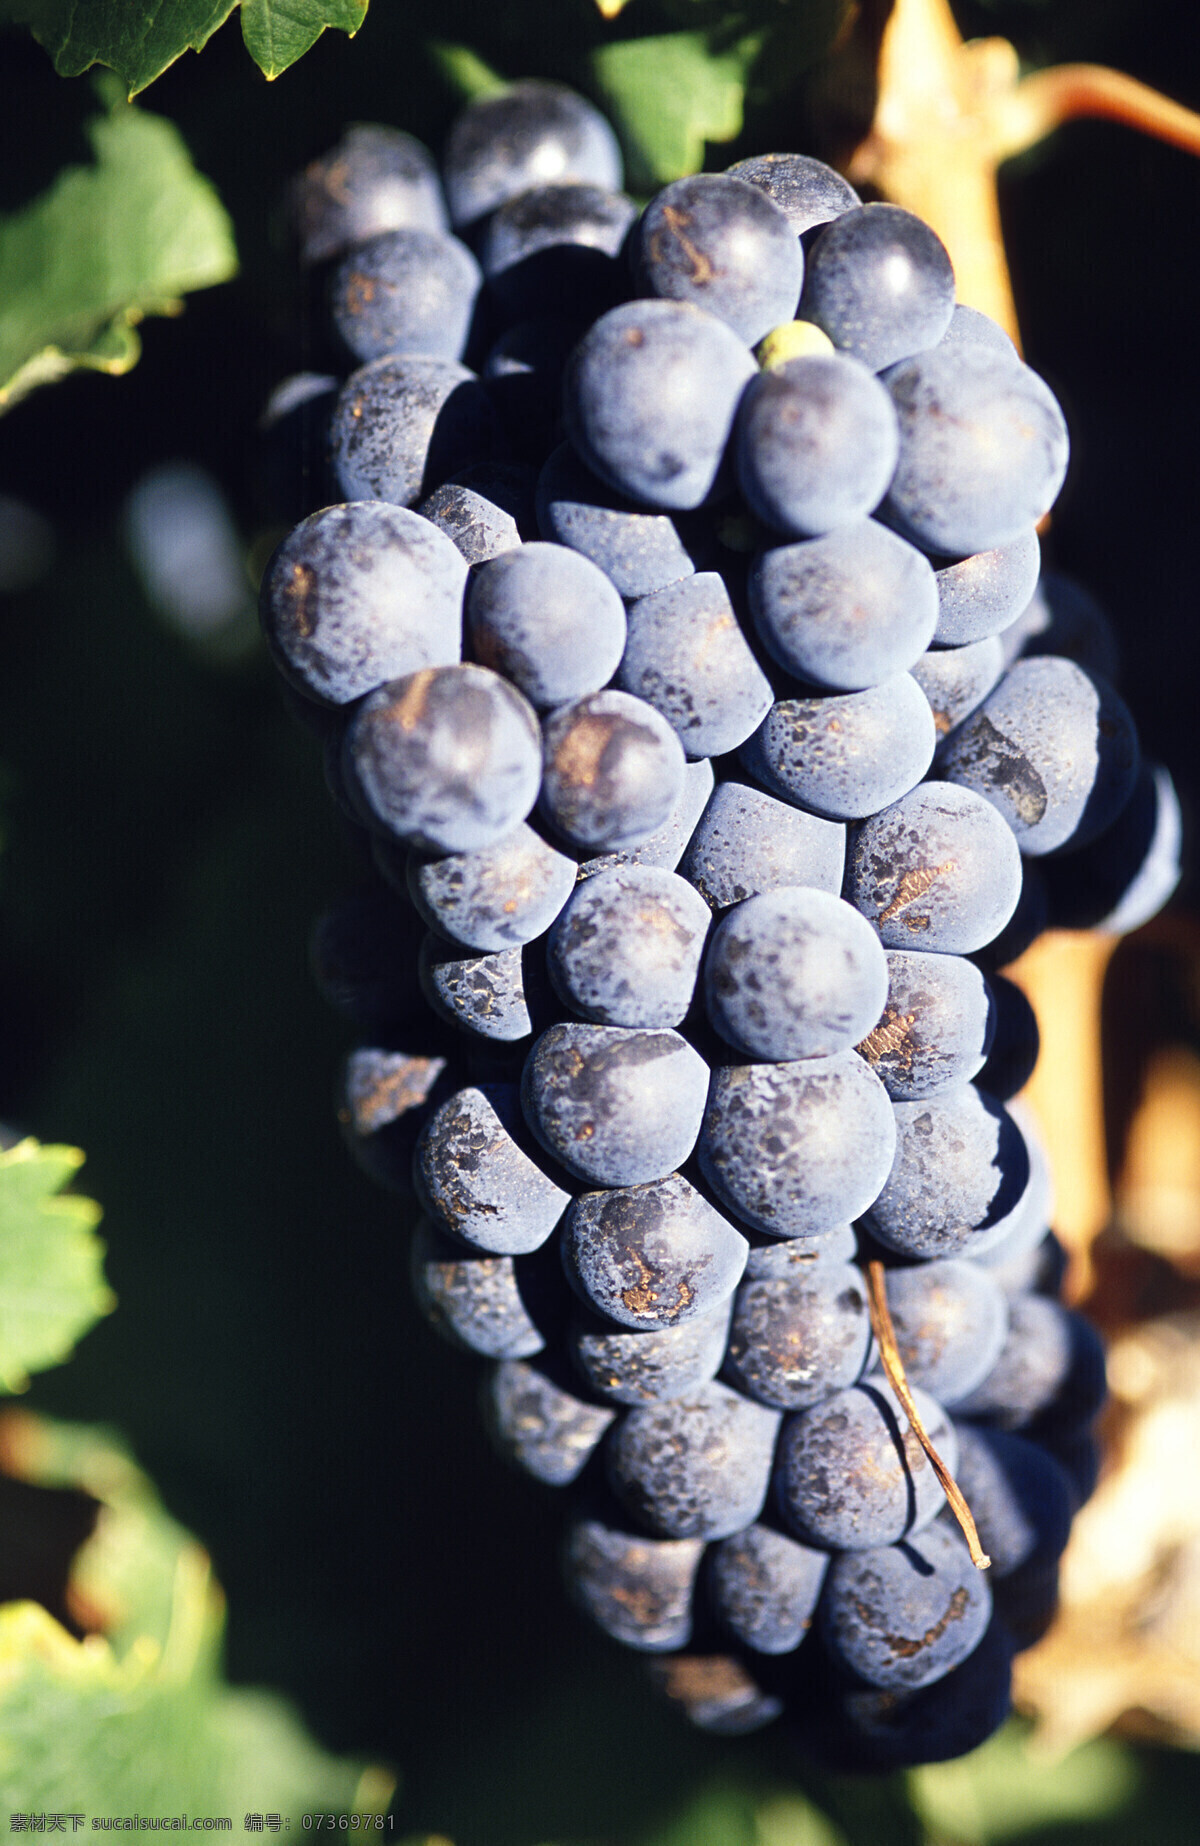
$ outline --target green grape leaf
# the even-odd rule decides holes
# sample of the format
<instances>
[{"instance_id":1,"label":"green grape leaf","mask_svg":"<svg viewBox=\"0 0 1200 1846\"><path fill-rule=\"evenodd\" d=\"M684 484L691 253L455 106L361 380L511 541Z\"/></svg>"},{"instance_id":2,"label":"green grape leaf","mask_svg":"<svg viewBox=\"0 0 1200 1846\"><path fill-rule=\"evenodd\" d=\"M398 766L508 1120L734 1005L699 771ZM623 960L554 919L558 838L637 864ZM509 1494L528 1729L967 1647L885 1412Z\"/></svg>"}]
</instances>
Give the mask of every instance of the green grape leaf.
<instances>
[{"instance_id":1,"label":"green grape leaf","mask_svg":"<svg viewBox=\"0 0 1200 1846\"><path fill-rule=\"evenodd\" d=\"M0 19L27 24L50 55L60 76L76 76L98 63L117 71L131 99L158 77L187 50L199 51L233 12L239 0L140 0L136 6L128 0L0 0ZM356 33L365 16L368 0L243 0L243 38L249 52L269 79L278 76L311 47L326 27Z\"/></svg>"},{"instance_id":2,"label":"green grape leaf","mask_svg":"<svg viewBox=\"0 0 1200 1846\"><path fill-rule=\"evenodd\" d=\"M719 52L712 51L705 33L687 31L609 43L591 54L595 84L626 150L631 187L648 191L701 167L708 141L723 142L736 138L742 126L747 74L761 47L762 35L754 32Z\"/></svg>"},{"instance_id":3,"label":"green grape leaf","mask_svg":"<svg viewBox=\"0 0 1200 1846\"><path fill-rule=\"evenodd\" d=\"M0 1605L0 1807L12 1812L72 1812L86 1799L91 1811L111 1814L158 1813L232 1817L234 1830L243 1835L246 1816L275 1814L298 1835L304 1813L384 1813L395 1782L388 1772L330 1756L314 1744L289 1706L276 1696L228 1687L220 1662L224 1602L202 1547L166 1514L149 1482L112 1434L9 1411L0 1418L0 1447L8 1470L43 1485L80 1487L103 1502L95 1531L78 1552L72 1575L72 1600L95 1632L77 1641L41 1606L28 1600Z\"/></svg>"},{"instance_id":4,"label":"green grape leaf","mask_svg":"<svg viewBox=\"0 0 1200 1846\"><path fill-rule=\"evenodd\" d=\"M244 44L268 79L274 79L306 53L327 27L339 29L353 37L365 19L368 0L242 0L241 21Z\"/></svg>"},{"instance_id":5,"label":"green grape leaf","mask_svg":"<svg viewBox=\"0 0 1200 1846\"><path fill-rule=\"evenodd\" d=\"M116 1304L101 1271L104 1247L94 1233L101 1209L90 1199L61 1192L83 1163L84 1155L71 1147L40 1145L31 1138L0 1154L0 1390L14 1392L26 1389L30 1373L63 1362L83 1334Z\"/></svg>"},{"instance_id":6,"label":"green grape leaf","mask_svg":"<svg viewBox=\"0 0 1200 1846\"><path fill-rule=\"evenodd\" d=\"M105 86L112 104L86 123L94 163L64 167L48 189L0 220L0 411L37 386L84 366L116 374L130 370L140 351L135 326L145 315L178 313L184 293L224 281L236 272L237 260L231 225L213 187L194 168L175 125L116 99L111 78Z\"/></svg>"},{"instance_id":7,"label":"green grape leaf","mask_svg":"<svg viewBox=\"0 0 1200 1846\"><path fill-rule=\"evenodd\" d=\"M29 25L62 76L77 76L99 62L117 71L131 96L146 87L186 50L200 50L233 10L237 0L142 0L134 6L126 0L8 0L4 15Z\"/></svg>"}]
</instances>

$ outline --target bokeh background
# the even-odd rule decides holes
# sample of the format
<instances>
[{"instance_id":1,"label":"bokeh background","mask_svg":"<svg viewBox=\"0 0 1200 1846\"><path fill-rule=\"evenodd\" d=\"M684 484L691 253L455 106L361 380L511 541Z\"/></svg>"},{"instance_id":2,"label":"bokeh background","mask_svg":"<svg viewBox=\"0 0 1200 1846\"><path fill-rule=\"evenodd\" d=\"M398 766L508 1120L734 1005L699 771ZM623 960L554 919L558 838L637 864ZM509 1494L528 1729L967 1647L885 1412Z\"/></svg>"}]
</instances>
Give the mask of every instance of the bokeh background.
<instances>
[{"instance_id":1,"label":"bokeh background","mask_svg":"<svg viewBox=\"0 0 1200 1846\"><path fill-rule=\"evenodd\" d=\"M459 99L424 47L425 33L471 44L501 73L580 77L598 25L589 0L510 8L443 0L432 23L410 0L376 0L354 41L332 32L272 86L245 57L235 21L165 74L142 101L174 122L232 214L242 265L237 281L192 297L181 319L146 322L142 361L126 379L81 375L30 396L0 421L0 489L42 516L28 577L0 593L0 756L5 774L0 890L0 1116L22 1130L87 1149L86 1188L104 1204L108 1276L121 1302L64 1367L35 1381L29 1407L121 1430L175 1516L208 1547L228 1598L226 1667L232 1680L283 1691L324 1746L394 1767L398 1833L468 1846L672 1842L679 1846L915 1846L924 1841L1195 1842L1200 1825L1200 1763L1156 1722L1066 1762L1031 1768L1011 1740L977 1771L862 1785L816 1779L779 1733L735 1743L703 1737L653 1700L635 1661L602 1643L564 1603L557 1572L558 1506L492 1456L478 1422L479 1370L433 1338L409 1300L405 1213L357 1172L342 1149L331 1107L338 1063L354 1036L319 1000L306 968L312 918L361 876L324 790L317 745L288 719L250 625L251 580L271 541L255 425L272 385L305 362L310 306L291 263L278 204L288 177L354 120L391 121L438 146ZM1200 773L1197 654L1200 383L1200 161L1110 124L1077 123L1002 174L1002 211L1027 355L1062 398L1075 454L1053 527L1053 559L1101 599L1120 635L1123 686L1150 754L1168 763L1190 816ZM1006 34L1031 64L1098 58L1200 109L1200 32L1189 0L1003 0L956 8L964 32ZM1168 920L1117 952L1108 992L1111 1153L1118 1169L1148 1066L1166 1049L1186 1064L1200 1041L1200 926L1191 871ZM190 633L155 609L129 557L129 496L150 471L180 461L203 468L225 498L238 562L223 626ZM46 185L92 103L88 78L62 80L25 32L0 33L0 206L8 210ZM1099 1309L1113 1329L1194 1305L1200 1232L1200 1110L1183 1100L1172 1135L1182 1175L1174 1246L1112 1232L1101 1258ZM709 150L712 167L773 145L825 151L829 98L813 81L749 120L741 142ZM861 83L840 93L838 127L870 105Z\"/></svg>"}]
</instances>

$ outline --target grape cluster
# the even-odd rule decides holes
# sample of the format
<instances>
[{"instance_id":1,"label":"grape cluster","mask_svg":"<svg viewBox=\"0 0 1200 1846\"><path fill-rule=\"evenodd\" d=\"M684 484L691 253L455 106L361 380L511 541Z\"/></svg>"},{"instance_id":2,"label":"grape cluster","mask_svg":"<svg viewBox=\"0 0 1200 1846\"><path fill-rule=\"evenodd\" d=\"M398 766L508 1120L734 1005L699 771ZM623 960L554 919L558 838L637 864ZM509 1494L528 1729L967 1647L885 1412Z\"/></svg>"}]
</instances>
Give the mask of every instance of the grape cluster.
<instances>
[{"instance_id":1,"label":"grape cluster","mask_svg":"<svg viewBox=\"0 0 1200 1846\"><path fill-rule=\"evenodd\" d=\"M421 1204L412 1271L422 1310L448 1340L490 1361L486 1415L501 1449L536 1480L573 1489L564 1567L575 1600L610 1636L650 1655L656 1680L705 1729L739 1733L787 1711L809 1749L835 1767L882 1768L955 1755L982 1741L1007 1711L1011 1656L1045 1629L1072 1513L1091 1488L1104 1375L1098 1336L1057 1298L1062 1272L1044 1156L1016 1094L1036 1059L1037 1027L1024 996L996 971L1049 924L1129 929L1164 902L1178 873L1179 809L1166 771L1141 763L1133 721L1101 670L1112 652L1101 612L1041 564L1037 527L1065 477L1068 433L1054 396L989 319L957 303L950 259L933 231L905 209L869 203L816 159L777 153L669 184L639 213L607 122L570 90L531 80L470 104L451 132L442 167L398 130L358 127L300 178L293 199L304 261L322 277L343 372L288 380L268 417L276 455L307 458L311 510L279 545L262 582L262 623L295 708L324 740L329 785L372 866L372 884L321 921L314 948L319 982L369 1035L346 1065L341 1120L367 1169ZM992 1566L982 1573L946 1500L954 1474Z\"/></svg>"}]
</instances>

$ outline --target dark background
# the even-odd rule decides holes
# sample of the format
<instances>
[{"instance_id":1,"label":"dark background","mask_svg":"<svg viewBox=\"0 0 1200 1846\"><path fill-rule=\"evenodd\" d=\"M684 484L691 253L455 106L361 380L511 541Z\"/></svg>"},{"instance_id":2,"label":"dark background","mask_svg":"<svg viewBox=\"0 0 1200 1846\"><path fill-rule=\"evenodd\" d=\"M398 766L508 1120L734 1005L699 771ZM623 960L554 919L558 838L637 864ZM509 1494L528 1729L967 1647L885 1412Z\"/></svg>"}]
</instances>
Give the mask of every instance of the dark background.
<instances>
[{"instance_id":1,"label":"dark background","mask_svg":"<svg viewBox=\"0 0 1200 1846\"><path fill-rule=\"evenodd\" d=\"M243 53L235 19L200 56L185 55L141 101L176 122L233 214L244 271L237 283L191 298L182 320L146 323L142 363L123 381L85 375L31 397L0 422L0 490L28 499L55 523L58 562L37 590L0 600L0 757L7 767L7 842L0 864L0 1114L26 1131L86 1148L85 1188L104 1203L109 1275L121 1304L66 1367L35 1382L32 1406L125 1430L175 1513L208 1544L229 1597L229 1673L285 1690L328 1745L392 1762L401 1773L403 1826L437 1828L461 1846L530 1846L549 1837L628 1841L716 1766L760 1777L793 1773L782 1738L727 1746L688 1732L645 1691L636 1662L601 1643L563 1603L554 1497L504 1470L478 1430L479 1369L434 1340L409 1301L404 1210L368 1184L344 1156L331 1113L336 1064L352 1035L318 1000L305 966L311 918L360 876L324 791L317 746L287 719L262 658L221 668L166 631L148 611L116 537L123 496L152 463L187 456L212 469L227 489L248 548L264 538L254 425L270 387L304 360L305 297L289 264L277 204L288 175L357 119L397 122L437 147L456 104L419 45L417 12L403 0L377 0L356 42L333 33L271 86ZM1075 455L1054 523L1053 556L1102 599L1121 635L1125 690L1149 752L1169 763L1189 806L1197 783L1197 455L1200 444L1200 162L1112 126L1076 124L1005 174L1001 201L1028 357L1063 399ZM1200 108L1200 29L1191 3L1069 3L962 8L967 31L1007 33L1034 62L1098 57ZM88 80L60 81L36 44L0 35L0 207L39 191L66 155L82 158ZM447 0L436 30L472 42L505 73L580 77L595 14L583 0L510 9ZM1158 1846L1195 1839L1196 1768L1191 1758L1147 1757ZM824 1788L848 1826L886 1846L909 1837L902 1810L885 1790ZM794 110L790 124L758 122L712 166L773 144L815 147ZM1117 1821L1072 1832L1080 1842L1128 1838Z\"/></svg>"}]
</instances>

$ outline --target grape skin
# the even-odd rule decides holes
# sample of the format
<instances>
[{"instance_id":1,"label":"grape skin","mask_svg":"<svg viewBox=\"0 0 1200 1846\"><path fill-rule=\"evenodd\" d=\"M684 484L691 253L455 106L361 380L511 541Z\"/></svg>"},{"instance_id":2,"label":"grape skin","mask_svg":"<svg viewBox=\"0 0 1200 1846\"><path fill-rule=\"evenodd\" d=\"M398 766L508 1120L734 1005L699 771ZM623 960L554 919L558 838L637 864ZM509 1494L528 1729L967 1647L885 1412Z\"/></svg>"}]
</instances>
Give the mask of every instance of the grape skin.
<instances>
[{"instance_id":1,"label":"grape skin","mask_svg":"<svg viewBox=\"0 0 1200 1846\"><path fill-rule=\"evenodd\" d=\"M452 854L431 860L409 855L406 861L406 887L413 902L429 927L451 940L485 953L532 943L548 929L573 891L577 869L575 862L544 841L524 822L492 845L471 852Z\"/></svg>"},{"instance_id":2,"label":"grape skin","mask_svg":"<svg viewBox=\"0 0 1200 1846\"><path fill-rule=\"evenodd\" d=\"M958 1530L937 1522L902 1543L861 1552L843 1552L833 1560L818 1609L822 1632L834 1655L869 1684L888 1690L914 1690L933 1683L966 1659L983 1638L993 1610L986 1574L976 1570Z\"/></svg>"},{"instance_id":3,"label":"grape skin","mask_svg":"<svg viewBox=\"0 0 1200 1846\"><path fill-rule=\"evenodd\" d=\"M705 961L705 995L710 1020L727 1041L753 1059L780 1061L828 1056L850 1049L878 1017L887 996L887 963L876 934L851 906L825 892L792 887L752 897L728 912L715 930Z\"/></svg>"},{"instance_id":4,"label":"grape skin","mask_svg":"<svg viewBox=\"0 0 1200 1846\"><path fill-rule=\"evenodd\" d=\"M960 557L1005 546L1020 538L1053 505L1066 474L1069 446L1062 410L1043 380L1009 355L974 343L962 343L922 353L891 369L886 380L899 416L901 439L899 460L885 506L886 514L918 545L945 556Z\"/></svg>"},{"instance_id":5,"label":"grape skin","mask_svg":"<svg viewBox=\"0 0 1200 1846\"><path fill-rule=\"evenodd\" d=\"M377 359L353 372L338 395L330 430L330 448L338 484L348 500L379 499L410 508L470 463L495 454L502 442L498 418L484 387L469 369L450 359L401 354Z\"/></svg>"},{"instance_id":6,"label":"grape skin","mask_svg":"<svg viewBox=\"0 0 1200 1846\"><path fill-rule=\"evenodd\" d=\"M747 1241L678 1173L638 1186L586 1193L570 1206L564 1222L561 1246L565 1273L584 1301L609 1320L629 1328L662 1331L711 1314L735 1291L748 1255Z\"/></svg>"},{"instance_id":7,"label":"grape skin","mask_svg":"<svg viewBox=\"0 0 1200 1846\"><path fill-rule=\"evenodd\" d=\"M890 949L885 952L888 974L888 997L878 1021L857 1049L880 1078L894 1102L911 1101L940 1094L974 1078L984 1066L994 1034L994 1007L988 983L975 964L959 956Z\"/></svg>"},{"instance_id":8,"label":"grape skin","mask_svg":"<svg viewBox=\"0 0 1200 1846\"><path fill-rule=\"evenodd\" d=\"M851 353L874 372L936 344L948 329L954 309L954 273L949 257L937 234L918 217L896 205L873 203L835 218L818 236L811 251L799 315L818 324L840 350Z\"/></svg>"},{"instance_id":9,"label":"grape skin","mask_svg":"<svg viewBox=\"0 0 1200 1846\"><path fill-rule=\"evenodd\" d=\"M559 1386L535 1367L522 1360L507 1360L495 1367L488 1385L485 1410L496 1445L520 1468L548 1486L565 1486L579 1476L616 1414L606 1407L587 1404Z\"/></svg>"},{"instance_id":10,"label":"grape skin","mask_svg":"<svg viewBox=\"0 0 1200 1846\"><path fill-rule=\"evenodd\" d=\"M422 1128L414 1155L414 1177L419 1197L443 1229L479 1251L499 1255L527 1254L541 1247L555 1230L571 1198L525 1151L518 1138L520 1123L519 1094L514 1085L463 1088L443 1103Z\"/></svg>"},{"instance_id":11,"label":"grape skin","mask_svg":"<svg viewBox=\"0 0 1200 1846\"><path fill-rule=\"evenodd\" d=\"M546 958L551 980L561 999L580 1017L602 1024L647 1028L679 1026L691 1003L712 914L702 898L686 880L656 867L636 865L602 872L580 883L549 933Z\"/></svg>"},{"instance_id":12,"label":"grape skin","mask_svg":"<svg viewBox=\"0 0 1200 1846\"><path fill-rule=\"evenodd\" d=\"M948 744L942 759L942 773L951 781L986 797L1010 825L1024 854L1039 857L1069 843L1082 846L1112 822L1132 793L1140 765L1136 729L1125 705L1106 684L1066 659L1049 656L1019 661Z\"/></svg>"},{"instance_id":13,"label":"grape skin","mask_svg":"<svg viewBox=\"0 0 1200 1846\"><path fill-rule=\"evenodd\" d=\"M727 175L757 187L783 212L796 236L801 237L862 203L855 189L836 171L813 157L792 153L769 153L739 161L726 169Z\"/></svg>"},{"instance_id":14,"label":"grape skin","mask_svg":"<svg viewBox=\"0 0 1200 1846\"><path fill-rule=\"evenodd\" d=\"M645 1031L595 1025L554 1025L537 1040L524 1066L521 1101L530 1127L544 1147L578 1177L600 1186L627 1186L667 1177L689 1157L699 1132L708 1084L708 1068L690 1045L674 1031Z\"/></svg>"},{"instance_id":15,"label":"grape skin","mask_svg":"<svg viewBox=\"0 0 1200 1846\"><path fill-rule=\"evenodd\" d=\"M801 1410L856 1382L864 1371L873 1340L862 1272L852 1263L824 1261L786 1277L762 1276L744 1277L737 1292L725 1373L730 1382L755 1400L783 1410Z\"/></svg>"},{"instance_id":16,"label":"grape skin","mask_svg":"<svg viewBox=\"0 0 1200 1846\"><path fill-rule=\"evenodd\" d=\"M358 123L348 129L334 148L307 166L292 186L289 204L301 243L301 262L308 266L331 258L377 234L409 226L436 232L446 230L447 213L436 166L428 150L415 137L391 127Z\"/></svg>"},{"instance_id":17,"label":"grape skin","mask_svg":"<svg viewBox=\"0 0 1200 1846\"><path fill-rule=\"evenodd\" d=\"M885 946L966 955L984 947L996 937L1015 912L1021 891L1022 867L1018 843L998 811L978 793L952 784L923 784L850 831L844 894L876 927Z\"/></svg>"},{"instance_id":18,"label":"grape skin","mask_svg":"<svg viewBox=\"0 0 1200 1846\"><path fill-rule=\"evenodd\" d=\"M596 1519L582 1519L571 1525L564 1554L567 1582L583 1611L610 1636L625 1645L647 1651L667 1651L685 1645L692 1635L692 1592L705 1544L699 1538L653 1539L625 1531Z\"/></svg>"},{"instance_id":19,"label":"grape skin","mask_svg":"<svg viewBox=\"0 0 1200 1846\"><path fill-rule=\"evenodd\" d=\"M878 1376L829 1395L812 1407L786 1419L781 1435L776 1475L776 1494L787 1527L806 1543L841 1552L867 1550L896 1543L930 1524L946 1502L942 1487L890 1384ZM953 1429L941 1406L918 1387L913 1396L924 1427L947 1466L953 1469L956 1453Z\"/></svg>"},{"instance_id":20,"label":"grape skin","mask_svg":"<svg viewBox=\"0 0 1200 1846\"><path fill-rule=\"evenodd\" d=\"M540 734L535 714L518 690L485 668L466 664L419 672L378 687L358 709L347 730L343 754L346 776L372 815L401 840L434 853L472 851L496 844L525 819L537 795L540 775Z\"/></svg>"},{"instance_id":21,"label":"grape skin","mask_svg":"<svg viewBox=\"0 0 1200 1846\"><path fill-rule=\"evenodd\" d=\"M571 1349L577 1368L592 1390L610 1401L629 1406L687 1396L716 1377L724 1357L733 1299L731 1294L712 1311L659 1330L631 1329L615 1326L598 1315L576 1322L571 1335Z\"/></svg>"},{"instance_id":22,"label":"grape skin","mask_svg":"<svg viewBox=\"0 0 1200 1846\"><path fill-rule=\"evenodd\" d=\"M930 647L937 622L937 589L932 567L919 551L875 520L863 520L817 538L768 549L754 561L747 584L750 607L759 637L772 658L789 673L831 691L862 691L908 669Z\"/></svg>"},{"instance_id":23,"label":"grape skin","mask_svg":"<svg viewBox=\"0 0 1200 1846\"><path fill-rule=\"evenodd\" d=\"M691 303L728 325L749 346L796 313L804 275L803 250L786 217L763 191L729 175L698 174L673 181L658 192L644 211L632 243L634 277L643 295Z\"/></svg>"},{"instance_id":24,"label":"grape skin","mask_svg":"<svg viewBox=\"0 0 1200 1846\"><path fill-rule=\"evenodd\" d=\"M554 710L544 724L540 805L549 822L574 846L585 851L624 850L641 845L668 822L683 792L685 763L682 745L665 719L646 702L622 691L603 691Z\"/></svg>"},{"instance_id":25,"label":"grape skin","mask_svg":"<svg viewBox=\"0 0 1200 1846\"><path fill-rule=\"evenodd\" d=\"M621 494L668 512L698 507L718 483L741 392L757 370L751 353L726 323L686 302L644 299L615 308L594 323L569 360L563 389L568 436L585 463Z\"/></svg>"},{"instance_id":26,"label":"grape skin","mask_svg":"<svg viewBox=\"0 0 1200 1846\"><path fill-rule=\"evenodd\" d=\"M539 711L596 693L609 681L621 661L626 641L626 618L621 599L605 575L579 553L536 540L479 565L470 579L464 610L474 657L515 684Z\"/></svg>"},{"instance_id":27,"label":"grape skin","mask_svg":"<svg viewBox=\"0 0 1200 1846\"><path fill-rule=\"evenodd\" d=\"M899 454L899 427L889 394L866 368L846 354L798 357L761 373L746 389L739 408L735 437L737 478L748 505L763 522L788 538L810 538L864 519L881 503L891 481Z\"/></svg>"},{"instance_id":28,"label":"grape skin","mask_svg":"<svg viewBox=\"0 0 1200 1846\"><path fill-rule=\"evenodd\" d=\"M721 1067L714 1071L697 1152L703 1174L723 1202L745 1222L774 1236L817 1235L860 1217L877 1196L890 1172L895 1146L895 1116L882 1085L854 1051L796 1062Z\"/></svg>"},{"instance_id":29,"label":"grape skin","mask_svg":"<svg viewBox=\"0 0 1200 1846\"><path fill-rule=\"evenodd\" d=\"M483 279L479 264L464 243L442 232L405 228L384 233L357 247L340 264L332 282L333 323L348 352L359 365L391 354L406 353L458 361L466 348L476 301Z\"/></svg>"},{"instance_id":30,"label":"grape skin","mask_svg":"<svg viewBox=\"0 0 1200 1846\"><path fill-rule=\"evenodd\" d=\"M809 886L837 895L842 886L846 836L845 827L802 812L757 789L729 780L716 786L680 860L680 870L714 909L722 909L764 892L787 886Z\"/></svg>"},{"instance_id":31,"label":"grape skin","mask_svg":"<svg viewBox=\"0 0 1200 1846\"><path fill-rule=\"evenodd\" d=\"M454 121L443 161L443 181L451 218L456 229L472 224L546 178L619 190L624 178L619 142L606 119L587 100L563 84L528 78L472 100Z\"/></svg>"},{"instance_id":32,"label":"grape skin","mask_svg":"<svg viewBox=\"0 0 1200 1846\"><path fill-rule=\"evenodd\" d=\"M462 604L468 569L458 552L436 527L416 513L376 500L327 507L303 520L277 548L264 575L259 604L264 632L277 666L299 691L330 706L348 705L382 683L425 668L454 664L461 654Z\"/></svg>"},{"instance_id":33,"label":"grape skin","mask_svg":"<svg viewBox=\"0 0 1200 1846\"><path fill-rule=\"evenodd\" d=\"M950 1257L1000 1244L1023 1205L1030 1185L1031 1167L1025 1140L1003 1106L968 1084L930 1099L894 1105L897 1135L893 1169L866 1215L873 1233L892 1250L923 1258Z\"/></svg>"},{"instance_id":34,"label":"grape skin","mask_svg":"<svg viewBox=\"0 0 1200 1846\"><path fill-rule=\"evenodd\" d=\"M655 707L676 732L687 754L694 758L726 754L747 740L772 704L772 686L751 651L734 612L727 587L718 572L700 572L636 601L628 612L628 639L617 677L618 686Z\"/></svg>"},{"instance_id":35,"label":"grape skin","mask_svg":"<svg viewBox=\"0 0 1200 1846\"><path fill-rule=\"evenodd\" d=\"M714 1604L720 1619L739 1641L758 1652L772 1655L788 1653L797 1648L809 1629L829 1562L828 1553L804 1545L766 1525L756 1524L713 1547L709 1574Z\"/></svg>"},{"instance_id":36,"label":"grape skin","mask_svg":"<svg viewBox=\"0 0 1200 1846\"><path fill-rule=\"evenodd\" d=\"M830 820L856 820L870 816L918 786L931 765L937 741L936 723L927 697L914 675L904 672L857 693L780 700L774 704L740 754L748 771L778 795Z\"/></svg>"},{"instance_id":37,"label":"grape skin","mask_svg":"<svg viewBox=\"0 0 1200 1846\"><path fill-rule=\"evenodd\" d=\"M639 1522L659 1537L717 1539L742 1530L758 1516L766 1499L780 1415L715 1382L686 1398L669 1400L633 1409L617 1423L606 1442L607 1476L616 1495Z\"/></svg>"}]
</instances>

